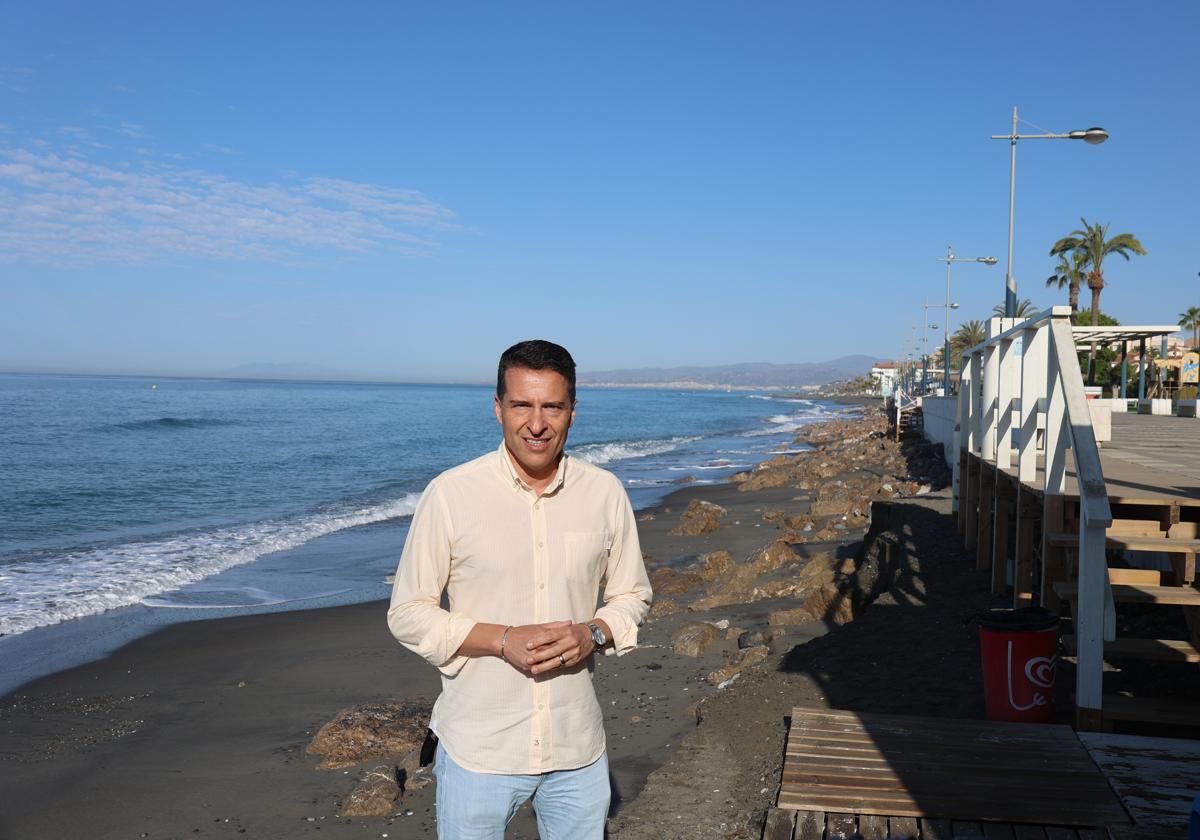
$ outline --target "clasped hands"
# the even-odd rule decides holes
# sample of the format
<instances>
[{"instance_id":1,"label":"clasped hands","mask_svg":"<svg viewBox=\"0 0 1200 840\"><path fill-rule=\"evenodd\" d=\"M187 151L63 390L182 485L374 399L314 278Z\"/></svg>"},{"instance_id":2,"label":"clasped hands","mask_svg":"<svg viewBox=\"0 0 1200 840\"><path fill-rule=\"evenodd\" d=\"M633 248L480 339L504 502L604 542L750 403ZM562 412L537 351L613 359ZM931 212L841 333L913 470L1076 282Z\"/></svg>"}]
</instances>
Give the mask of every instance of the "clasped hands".
<instances>
[{"instance_id":1,"label":"clasped hands","mask_svg":"<svg viewBox=\"0 0 1200 840\"><path fill-rule=\"evenodd\" d=\"M569 668L587 659L594 651L596 646L586 625L563 620L548 623L512 626L507 631L502 654L504 659L523 672L535 675L558 669Z\"/></svg>"}]
</instances>

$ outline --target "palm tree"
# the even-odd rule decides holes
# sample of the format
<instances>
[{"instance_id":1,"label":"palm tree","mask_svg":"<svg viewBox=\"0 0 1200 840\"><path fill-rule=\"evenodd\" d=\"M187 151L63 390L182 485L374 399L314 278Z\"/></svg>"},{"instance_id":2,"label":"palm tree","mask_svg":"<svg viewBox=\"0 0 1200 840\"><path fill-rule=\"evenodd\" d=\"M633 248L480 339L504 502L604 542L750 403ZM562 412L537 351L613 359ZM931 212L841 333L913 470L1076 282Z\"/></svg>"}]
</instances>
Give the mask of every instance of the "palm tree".
<instances>
[{"instance_id":1,"label":"palm tree","mask_svg":"<svg viewBox=\"0 0 1200 840\"><path fill-rule=\"evenodd\" d=\"M1193 349L1200 347L1200 307L1193 306L1188 308L1185 312L1180 314L1178 322L1182 328L1193 330Z\"/></svg>"},{"instance_id":2,"label":"palm tree","mask_svg":"<svg viewBox=\"0 0 1200 840\"><path fill-rule=\"evenodd\" d=\"M1080 251L1073 251L1070 255L1064 254L1059 254L1055 273L1046 280L1046 286L1061 289L1068 286L1069 302L1072 313L1072 321L1075 321L1078 311L1079 294L1080 288L1085 279L1086 255Z\"/></svg>"},{"instance_id":3,"label":"palm tree","mask_svg":"<svg viewBox=\"0 0 1200 840\"><path fill-rule=\"evenodd\" d=\"M1038 311L1029 298L1018 301L1015 314L1015 318L1027 318L1037 313ZM992 311L993 315L997 317L1005 317L1005 304L997 304Z\"/></svg>"},{"instance_id":4,"label":"palm tree","mask_svg":"<svg viewBox=\"0 0 1200 840\"><path fill-rule=\"evenodd\" d=\"M982 321L978 320L964 322L951 337L951 351L953 357L957 357L965 350L975 346L986 340L986 330Z\"/></svg>"},{"instance_id":5,"label":"palm tree","mask_svg":"<svg viewBox=\"0 0 1200 840\"><path fill-rule=\"evenodd\" d=\"M1081 217L1082 229L1078 229L1056 242L1049 252L1051 256L1080 252L1085 256L1086 278L1091 294L1092 326L1098 326L1100 294L1105 285L1103 261L1109 254L1117 254L1129 260L1130 254L1145 255L1147 251L1133 234L1123 233L1108 239L1108 224L1090 224ZM1093 340L1089 356L1089 383L1094 383L1096 344Z\"/></svg>"}]
</instances>

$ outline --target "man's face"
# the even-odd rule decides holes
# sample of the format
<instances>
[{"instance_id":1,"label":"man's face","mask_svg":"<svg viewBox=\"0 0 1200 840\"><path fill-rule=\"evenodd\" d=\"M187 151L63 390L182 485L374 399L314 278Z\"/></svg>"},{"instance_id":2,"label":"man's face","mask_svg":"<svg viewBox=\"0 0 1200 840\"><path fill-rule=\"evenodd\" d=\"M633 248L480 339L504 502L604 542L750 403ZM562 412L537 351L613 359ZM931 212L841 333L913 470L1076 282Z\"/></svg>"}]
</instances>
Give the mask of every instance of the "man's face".
<instances>
[{"instance_id":1,"label":"man's face","mask_svg":"<svg viewBox=\"0 0 1200 840\"><path fill-rule=\"evenodd\" d=\"M575 416L574 407L570 400L566 378L555 371L524 368L509 368L505 374L506 391L503 398L496 397L496 416L502 427L505 444L515 463L518 473L526 483L538 490L544 489L556 472L569 430Z\"/></svg>"}]
</instances>

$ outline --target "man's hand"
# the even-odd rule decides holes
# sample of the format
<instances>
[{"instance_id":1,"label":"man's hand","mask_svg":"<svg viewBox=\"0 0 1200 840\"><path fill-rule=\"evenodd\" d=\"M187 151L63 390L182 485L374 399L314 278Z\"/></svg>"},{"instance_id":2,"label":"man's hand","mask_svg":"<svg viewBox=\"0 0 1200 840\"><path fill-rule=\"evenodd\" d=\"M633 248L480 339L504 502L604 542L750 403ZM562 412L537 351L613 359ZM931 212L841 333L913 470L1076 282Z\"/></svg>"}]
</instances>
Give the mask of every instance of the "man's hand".
<instances>
[{"instance_id":1,"label":"man's hand","mask_svg":"<svg viewBox=\"0 0 1200 840\"><path fill-rule=\"evenodd\" d=\"M569 668L586 660L592 653L595 647L589 630L584 625L572 623L566 620L541 624L514 626L508 631L504 649L504 658L516 668L530 674L539 674L558 669Z\"/></svg>"},{"instance_id":2,"label":"man's hand","mask_svg":"<svg viewBox=\"0 0 1200 840\"><path fill-rule=\"evenodd\" d=\"M584 624L574 624L564 621L542 626L548 629L527 642L528 656L527 654L528 669L531 674L539 674L557 669L570 668L584 661L591 656L596 647L589 630Z\"/></svg>"}]
</instances>

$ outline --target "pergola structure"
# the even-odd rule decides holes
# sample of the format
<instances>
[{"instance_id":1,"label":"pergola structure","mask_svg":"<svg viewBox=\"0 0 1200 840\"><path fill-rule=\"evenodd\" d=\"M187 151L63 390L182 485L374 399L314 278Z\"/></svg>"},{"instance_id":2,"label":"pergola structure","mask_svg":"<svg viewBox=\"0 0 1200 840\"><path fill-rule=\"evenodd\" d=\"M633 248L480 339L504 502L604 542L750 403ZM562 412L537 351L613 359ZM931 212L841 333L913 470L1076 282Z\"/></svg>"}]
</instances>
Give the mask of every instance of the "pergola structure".
<instances>
[{"instance_id":1,"label":"pergola structure","mask_svg":"<svg viewBox=\"0 0 1200 840\"><path fill-rule=\"evenodd\" d=\"M1109 346L1120 343L1121 347L1121 365L1122 369L1120 398L1127 398L1126 390L1128 359L1128 342L1139 341L1139 370L1138 399L1145 399L1145 373L1146 343L1148 339L1161 338L1162 342L1161 356L1165 359L1167 355L1167 337L1180 331L1179 324L1172 325L1119 325L1107 326L1073 325L1070 330L1076 345L1081 346L1095 342L1100 345Z\"/></svg>"}]
</instances>

